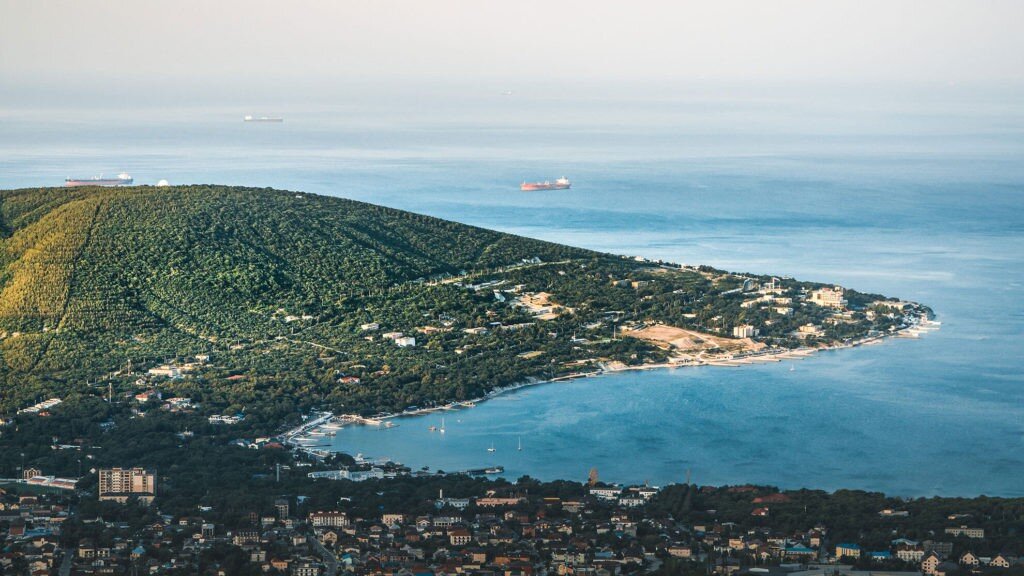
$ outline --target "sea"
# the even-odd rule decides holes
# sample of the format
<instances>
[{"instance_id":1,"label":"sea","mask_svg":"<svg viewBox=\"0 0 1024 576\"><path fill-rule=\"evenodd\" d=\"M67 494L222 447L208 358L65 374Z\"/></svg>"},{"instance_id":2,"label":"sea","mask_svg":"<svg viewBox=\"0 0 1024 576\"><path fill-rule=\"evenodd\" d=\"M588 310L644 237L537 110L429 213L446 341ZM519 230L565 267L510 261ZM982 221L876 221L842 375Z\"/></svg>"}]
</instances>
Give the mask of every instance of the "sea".
<instances>
[{"instance_id":1,"label":"sea","mask_svg":"<svg viewBox=\"0 0 1024 576\"><path fill-rule=\"evenodd\" d=\"M804 360L742 367L703 367L630 372L523 388L465 409L396 419L394 428L347 427L330 440L335 450L400 461L416 469L455 471L501 465L507 478L586 479L592 468L605 481L627 483L771 484L785 488L862 489L902 496L1024 496L1024 97L942 84L918 90L861 92L840 87L820 92L686 89L634 93L567 86L555 90L362 93L315 101L279 99L260 107L236 102L162 103L135 106L0 102L0 188L60 186L65 178L129 172L139 184L215 183L279 188L352 198L537 238L614 253L827 282L931 305L942 328L915 339L893 339L874 346L825 352ZM522 193L521 181L571 178L572 190ZM281 124L243 123L245 114L284 116ZM428 430L444 420L445 434Z\"/></svg>"}]
</instances>

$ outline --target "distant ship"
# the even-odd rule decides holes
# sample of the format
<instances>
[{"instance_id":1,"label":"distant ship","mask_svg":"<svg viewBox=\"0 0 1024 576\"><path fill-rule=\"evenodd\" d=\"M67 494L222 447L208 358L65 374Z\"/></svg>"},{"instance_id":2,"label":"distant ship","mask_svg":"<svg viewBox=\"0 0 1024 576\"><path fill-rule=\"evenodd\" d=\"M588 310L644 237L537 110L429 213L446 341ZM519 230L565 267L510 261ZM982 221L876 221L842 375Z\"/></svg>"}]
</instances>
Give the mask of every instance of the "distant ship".
<instances>
[{"instance_id":1,"label":"distant ship","mask_svg":"<svg viewBox=\"0 0 1024 576\"><path fill-rule=\"evenodd\" d=\"M263 116L255 117L251 115L246 115L243 119L244 122L261 122L280 123L284 121L284 119L280 117L273 117Z\"/></svg>"},{"instance_id":2,"label":"distant ship","mask_svg":"<svg viewBox=\"0 0 1024 576\"><path fill-rule=\"evenodd\" d=\"M549 181L539 182L523 182L520 187L521 191L559 190L569 189L571 187L571 183L566 177L561 177L554 181L553 183Z\"/></svg>"},{"instance_id":3,"label":"distant ship","mask_svg":"<svg viewBox=\"0 0 1024 576\"><path fill-rule=\"evenodd\" d=\"M121 173L115 178L103 178L102 175L88 179L81 179L67 178L65 181L65 187L88 186L101 186L105 187L120 186L127 186L133 184L133 178L126 173Z\"/></svg>"}]
</instances>

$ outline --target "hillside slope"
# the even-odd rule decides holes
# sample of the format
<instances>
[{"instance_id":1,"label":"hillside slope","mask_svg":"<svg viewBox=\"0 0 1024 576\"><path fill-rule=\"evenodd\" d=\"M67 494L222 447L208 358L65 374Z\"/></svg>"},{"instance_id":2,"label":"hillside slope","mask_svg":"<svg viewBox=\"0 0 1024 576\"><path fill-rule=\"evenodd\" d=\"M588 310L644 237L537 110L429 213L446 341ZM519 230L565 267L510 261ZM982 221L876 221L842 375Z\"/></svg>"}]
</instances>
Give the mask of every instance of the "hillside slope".
<instances>
[{"instance_id":1,"label":"hillside slope","mask_svg":"<svg viewBox=\"0 0 1024 576\"><path fill-rule=\"evenodd\" d=\"M584 251L344 199L261 189L190 186L169 188L72 189L0 191L0 330L2 334L3 370L7 373L60 372L84 362L111 369L110 353L121 363L127 356L115 350L149 338L159 341L152 351L171 355L194 339L254 338L267 330L275 311L329 318L352 309L348 301L420 278L502 266L535 256L547 260L585 255Z\"/></svg>"},{"instance_id":2,"label":"hillside slope","mask_svg":"<svg viewBox=\"0 0 1024 576\"><path fill-rule=\"evenodd\" d=\"M821 285L789 279L771 281L771 292L795 304L782 316L758 292L771 278L635 260L548 243L349 200L276 190L213 186L0 190L0 415L49 396L131 394L146 386L195 400L208 412L260 414L268 424L297 409L323 407L368 412L470 398L529 377L546 378L594 370L596 366L660 362L681 354L724 354L767 346L829 345L891 330L907 320L880 308L869 315L867 308L883 297L846 291L852 310L838 318L831 309L806 302L805 295ZM733 325L752 324L761 331L758 342L731 340ZM147 370L165 364L181 369L181 378L168 378ZM794 336L808 323L824 326L818 334ZM669 342L648 336L653 332L689 335Z\"/></svg>"}]
</instances>

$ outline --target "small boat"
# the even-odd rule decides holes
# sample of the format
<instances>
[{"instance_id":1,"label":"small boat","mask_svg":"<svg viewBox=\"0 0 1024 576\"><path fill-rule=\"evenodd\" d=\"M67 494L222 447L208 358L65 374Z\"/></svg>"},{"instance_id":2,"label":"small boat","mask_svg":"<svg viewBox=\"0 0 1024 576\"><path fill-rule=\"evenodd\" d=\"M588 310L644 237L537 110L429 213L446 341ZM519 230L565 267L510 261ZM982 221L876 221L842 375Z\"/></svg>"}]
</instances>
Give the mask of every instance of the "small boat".
<instances>
[{"instance_id":1,"label":"small boat","mask_svg":"<svg viewBox=\"0 0 1024 576\"><path fill-rule=\"evenodd\" d=\"M790 366L789 370L790 372L795 371L795 367L791 366Z\"/></svg>"},{"instance_id":2,"label":"small boat","mask_svg":"<svg viewBox=\"0 0 1024 576\"><path fill-rule=\"evenodd\" d=\"M487 450L488 452L492 452L492 453L496 451L496 447L495 449L493 442L492 444Z\"/></svg>"},{"instance_id":3,"label":"small boat","mask_svg":"<svg viewBox=\"0 0 1024 576\"><path fill-rule=\"evenodd\" d=\"M497 466L493 467L484 469L484 474L491 475L496 474L500 474L504 472L504 466Z\"/></svg>"},{"instance_id":4,"label":"small boat","mask_svg":"<svg viewBox=\"0 0 1024 576\"><path fill-rule=\"evenodd\" d=\"M522 451L522 447L521 438L520 436L518 439L518 444L517 449L518 451Z\"/></svg>"},{"instance_id":5,"label":"small boat","mask_svg":"<svg viewBox=\"0 0 1024 576\"><path fill-rule=\"evenodd\" d=\"M432 425L427 429L432 432L433 432L437 430L437 427Z\"/></svg>"},{"instance_id":6,"label":"small boat","mask_svg":"<svg viewBox=\"0 0 1024 576\"><path fill-rule=\"evenodd\" d=\"M444 434L446 430L445 427L445 422L443 416L441 420L441 425L439 431L442 434Z\"/></svg>"}]
</instances>

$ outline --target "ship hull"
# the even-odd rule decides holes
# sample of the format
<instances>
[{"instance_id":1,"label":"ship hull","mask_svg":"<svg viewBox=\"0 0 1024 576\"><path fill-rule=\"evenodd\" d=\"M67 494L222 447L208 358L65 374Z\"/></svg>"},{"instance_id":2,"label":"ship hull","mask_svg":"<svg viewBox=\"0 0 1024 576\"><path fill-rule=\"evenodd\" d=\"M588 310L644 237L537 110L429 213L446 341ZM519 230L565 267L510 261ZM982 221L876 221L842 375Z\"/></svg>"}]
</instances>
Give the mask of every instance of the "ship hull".
<instances>
[{"instance_id":1,"label":"ship hull","mask_svg":"<svg viewBox=\"0 0 1024 576\"><path fill-rule=\"evenodd\" d=\"M84 179L80 180L76 179L69 179L65 180L64 187L94 186L107 187L124 186L133 185L133 179L119 179Z\"/></svg>"},{"instance_id":2,"label":"ship hull","mask_svg":"<svg viewBox=\"0 0 1024 576\"><path fill-rule=\"evenodd\" d=\"M555 190L565 190L571 188L571 184L547 184L540 183L536 184L524 184L520 186L521 191L532 191Z\"/></svg>"}]
</instances>

